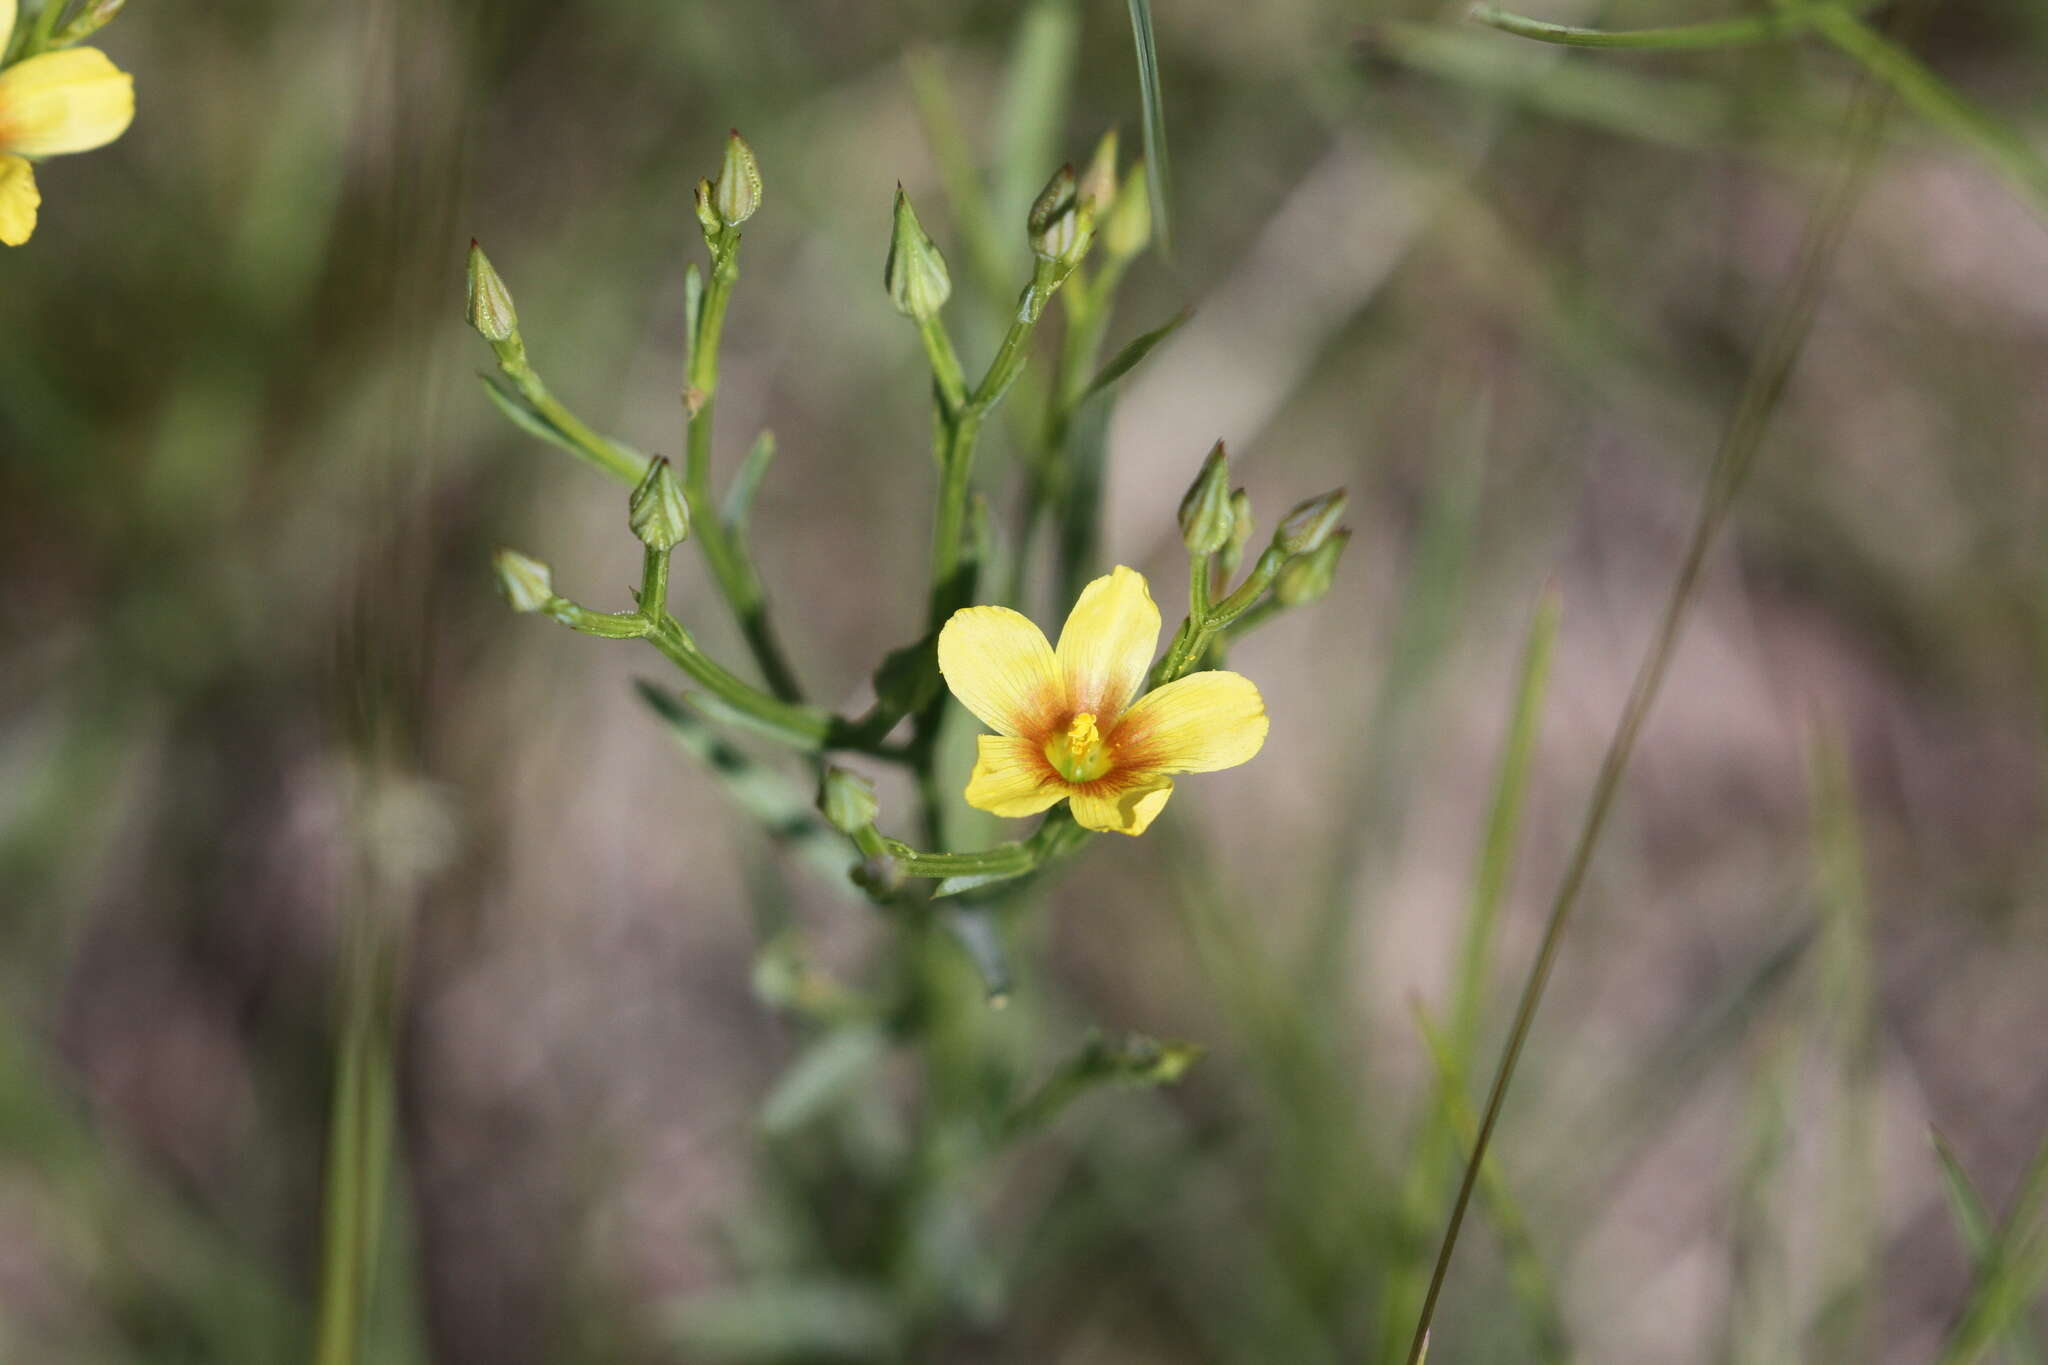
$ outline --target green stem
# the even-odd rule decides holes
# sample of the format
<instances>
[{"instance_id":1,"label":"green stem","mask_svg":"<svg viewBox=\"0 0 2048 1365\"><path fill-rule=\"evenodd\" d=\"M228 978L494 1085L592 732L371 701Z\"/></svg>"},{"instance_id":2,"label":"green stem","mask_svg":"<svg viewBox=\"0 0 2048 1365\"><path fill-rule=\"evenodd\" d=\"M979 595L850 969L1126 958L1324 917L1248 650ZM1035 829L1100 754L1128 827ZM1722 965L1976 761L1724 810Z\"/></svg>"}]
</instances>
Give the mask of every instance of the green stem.
<instances>
[{"instance_id":1,"label":"green stem","mask_svg":"<svg viewBox=\"0 0 2048 1365\"><path fill-rule=\"evenodd\" d=\"M657 550L650 546L645 549L643 556L643 577L640 595L640 613L650 621L658 624L667 619L668 580L671 550Z\"/></svg>"},{"instance_id":2,"label":"green stem","mask_svg":"<svg viewBox=\"0 0 2048 1365\"><path fill-rule=\"evenodd\" d=\"M1251 574L1239 588L1205 611L1192 611L1176 635L1167 652L1153 671L1149 687L1156 689L1202 667L1214 640L1257 607L1287 558L1279 549L1270 547L1258 559ZM1208 594L1206 565L1199 562L1192 567L1194 576L1204 581L1199 588L1191 586L1191 602Z\"/></svg>"},{"instance_id":3,"label":"green stem","mask_svg":"<svg viewBox=\"0 0 2048 1365\"><path fill-rule=\"evenodd\" d=\"M646 459L628 452L591 428L553 396L540 376L522 356L501 354L500 371L532 406L570 442L572 451L612 478L632 488L646 474Z\"/></svg>"},{"instance_id":4,"label":"green stem","mask_svg":"<svg viewBox=\"0 0 2048 1365\"><path fill-rule=\"evenodd\" d=\"M672 618L665 617L657 624L641 619L641 635L714 697L791 745L806 750L822 749L842 737L849 727L826 711L766 694L724 668L699 648L688 632Z\"/></svg>"},{"instance_id":5,"label":"green stem","mask_svg":"<svg viewBox=\"0 0 2048 1365\"><path fill-rule=\"evenodd\" d=\"M713 419L723 328L739 272L737 258L741 233L729 228L713 247L713 266L701 300L697 334L692 340L686 382L687 442L682 488L691 516L693 537L771 692L783 702L800 702L803 694L769 619L764 590L749 556L722 518L712 489L711 466Z\"/></svg>"}]
</instances>

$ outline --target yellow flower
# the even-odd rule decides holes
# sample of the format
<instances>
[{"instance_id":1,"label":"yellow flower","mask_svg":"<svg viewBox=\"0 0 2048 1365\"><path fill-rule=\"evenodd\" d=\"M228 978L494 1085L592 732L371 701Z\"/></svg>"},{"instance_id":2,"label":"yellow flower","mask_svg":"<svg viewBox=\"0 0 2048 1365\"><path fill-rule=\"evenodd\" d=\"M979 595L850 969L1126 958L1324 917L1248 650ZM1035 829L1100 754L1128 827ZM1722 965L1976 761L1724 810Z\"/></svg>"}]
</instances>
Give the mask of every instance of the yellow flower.
<instances>
[{"instance_id":1,"label":"yellow flower","mask_svg":"<svg viewBox=\"0 0 2048 1365\"><path fill-rule=\"evenodd\" d=\"M1077 822L1092 830L1140 835L1165 805L1174 787L1169 774L1218 770L1244 763L1258 753L1267 732L1268 718L1257 687L1238 673L1218 671L1191 674L1141 696L1160 630L1160 616L1143 576L1125 566L1088 584L1068 617L1055 650L1029 618L1003 607L973 607L956 612L940 633L937 659L948 686L964 706L997 733L979 736L979 755L964 796L971 806L1005 817L1027 817L1068 799Z\"/></svg>"},{"instance_id":2,"label":"yellow flower","mask_svg":"<svg viewBox=\"0 0 2048 1365\"><path fill-rule=\"evenodd\" d=\"M132 77L118 70L104 53L94 48L74 48L40 54L0 71L0 242L10 246L25 243L34 230L40 199L29 158L88 151L113 141L125 131L134 115ZM4 49L15 25L18 0L0 0L0 51Z\"/></svg>"}]
</instances>

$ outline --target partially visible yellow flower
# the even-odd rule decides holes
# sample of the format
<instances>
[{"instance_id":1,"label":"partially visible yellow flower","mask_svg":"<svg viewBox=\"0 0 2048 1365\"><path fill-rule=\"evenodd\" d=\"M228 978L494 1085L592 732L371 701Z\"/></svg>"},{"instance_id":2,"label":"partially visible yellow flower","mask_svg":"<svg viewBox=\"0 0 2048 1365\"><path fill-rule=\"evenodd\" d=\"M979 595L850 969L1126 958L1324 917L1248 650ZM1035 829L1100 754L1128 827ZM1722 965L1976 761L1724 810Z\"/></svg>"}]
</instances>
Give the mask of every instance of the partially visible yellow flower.
<instances>
[{"instance_id":1,"label":"partially visible yellow flower","mask_svg":"<svg viewBox=\"0 0 2048 1365\"><path fill-rule=\"evenodd\" d=\"M1068 799L1076 822L1098 832L1142 833L1166 804L1173 787L1170 774L1218 770L1246 762L1259 751L1269 723L1258 688L1240 674L1222 671L1197 672L1141 695L1160 631L1160 615L1142 575L1124 566L1086 586L1064 625L1056 651L1029 618L1007 608L986 606L958 610L941 630L937 657L947 684L964 706L997 733L979 736L979 755L964 796L971 806L1005 817L1030 816Z\"/></svg>"},{"instance_id":2,"label":"partially visible yellow flower","mask_svg":"<svg viewBox=\"0 0 2048 1365\"><path fill-rule=\"evenodd\" d=\"M128 127L134 112L132 79L96 48L85 47L42 53L0 71L0 242L10 246L25 243L35 228L40 199L29 158L89 151L117 139ZM18 0L0 0L0 51L5 48L15 24Z\"/></svg>"}]
</instances>

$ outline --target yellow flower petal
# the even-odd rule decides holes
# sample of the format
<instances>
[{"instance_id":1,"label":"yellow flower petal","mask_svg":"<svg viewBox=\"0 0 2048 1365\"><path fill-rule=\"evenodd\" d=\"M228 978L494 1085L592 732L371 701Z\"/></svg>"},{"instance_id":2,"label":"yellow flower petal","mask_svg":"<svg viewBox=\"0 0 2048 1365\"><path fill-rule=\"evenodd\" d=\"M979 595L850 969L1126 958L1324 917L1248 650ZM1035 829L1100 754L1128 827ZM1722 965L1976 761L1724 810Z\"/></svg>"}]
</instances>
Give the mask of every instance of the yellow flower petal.
<instances>
[{"instance_id":1,"label":"yellow flower petal","mask_svg":"<svg viewBox=\"0 0 2048 1365\"><path fill-rule=\"evenodd\" d=\"M1212 771L1245 763L1259 751L1268 730L1268 720L1262 698L1252 681L1234 672L1214 671L1192 674L1150 692L1128 711L1112 737L1119 769L1164 773Z\"/></svg>"},{"instance_id":2,"label":"yellow flower petal","mask_svg":"<svg viewBox=\"0 0 2048 1365\"><path fill-rule=\"evenodd\" d=\"M103 52L92 48L78 48L40 54L0 72L0 151L42 156L87 151L115 140L127 129L135 111L132 78L119 70Z\"/></svg>"},{"instance_id":3,"label":"yellow flower petal","mask_svg":"<svg viewBox=\"0 0 2048 1365\"><path fill-rule=\"evenodd\" d=\"M978 758L964 795L968 805L1009 819L1040 813L1068 795L1068 788L1049 767L1038 742L1026 739L994 735L978 736Z\"/></svg>"},{"instance_id":4,"label":"yellow flower petal","mask_svg":"<svg viewBox=\"0 0 2048 1365\"><path fill-rule=\"evenodd\" d=\"M1097 832L1117 832L1135 836L1143 833L1166 804L1173 790L1173 780L1161 775L1151 774L1123 780L1110 778L1074 792L1071 799L1071 809L1076 821L1084 827Z\"/></svg>"},{"instance_id":5,"label":"yellow flower petal","mask_svg":"<svg viewBox=\"0 0 2048 1365\"><path fill-rule=\"evenodd\" d=\"M29 239L36 225L40 196L30 163L18 156L0 154L0 245L19 246Z\"/></svg>"},{"instance_id":6,"label":"yellow flower petal","mask_svg":"<svg viewBox=\"0 0 2048 1365\"><path fill-rule=\"evenodd\" d=\"M1160 614L1142 574L1121 565L1110 574L1092 581L1081 593L1061 632L1057 650L1071 709L1093 713L1107 723L1119 716L1141 689L1152 660L1160 629Z\"/></svg>"},{"instance_id":7,"label":"yellow flower petal","mask_svg":"<svg viewBox=\"0 0 2048 1365\"><path fill-rule=\"evenodd\" d=\"M1043 736L1064 719L1064 695L1053 650L1038 627L1021 614L1007 608L986 606L961 609L942 628L937 647L939 667L951 691L970 712L999 734Z\"/></svg>"}]
</instances>

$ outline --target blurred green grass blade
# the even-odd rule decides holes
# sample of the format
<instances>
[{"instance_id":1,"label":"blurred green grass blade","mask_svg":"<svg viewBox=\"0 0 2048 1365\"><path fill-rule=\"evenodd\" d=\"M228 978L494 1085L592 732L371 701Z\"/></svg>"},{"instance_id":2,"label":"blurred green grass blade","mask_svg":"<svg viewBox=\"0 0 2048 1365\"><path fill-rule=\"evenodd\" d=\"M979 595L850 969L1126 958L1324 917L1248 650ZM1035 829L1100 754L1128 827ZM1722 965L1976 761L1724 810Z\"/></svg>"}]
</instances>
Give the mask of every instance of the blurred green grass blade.
<instances>
[{"instance_id":1,"label":"blurred green grass blade","mask_svg":"<svg viewBox=\"0 0 2048 1365\"><path fill-rule=\"evenodd\" d=\"M1824 1170L1822 1234L1822 1299L1803 1354L1813 1359L1852 1359L1869 1357L1870 1296L1878 1270L1875 1258L1878 1235L1869 1192L1880 1185L1876 1151L1878 1115L1878 1060L1865 845L1848 756L1837 729L1823 722L1809 747L1817 888L1822 927L1817 1032L1831 1044L1838 1094L1832 1117L1830 1158Z\"/></svg>"},{"instance_id":2,"label":"blurred green grass blade","mask_svg":"<svg viewBox=\"0 0 2048 1365\"><path fill-rule=\"evenodd\" d=\"M2048 219L2048 164L2024 135L1962 96L1907 50L1840 7L1823 7L1814 18L1815 30L1888 86L1920 116L1977 153L2037 213Z\"/></svg>"},{"instance_id":3,"label":"blurred green grass blade","mask_svg":"<svg viewBox=\"0 0 2048 1365\"><path fill-rule=\"evenodd\" d=\"M1561 598L1551 589L1539 601L1526 635L1511 714L1472 886L1464 935L1459 951L1448 1035L1443 1039L1437 1079L1410 1144L1408 1165L1397 1216L1405 1232L1398 1245L1411 1249L1388 1270L1381 1359L1399 1360L1408 1326L1419 1307L1427 1273L1429 1222L1445 1195L1453 1172L1444 1164L1456 1106L1465 1103L1461 1088L1470 1070L1479 1031L1481 1004L1488 994L1499 911L1510 882L1536 735L1561 613ZM1437 1040L1426 1016L1419 1020L1433 1046Z\"/></svg>"},{"instance_id":4,"label":"blurred green grass blade","mask_svg":"<svg viewBox=\"0 0 2048 1365\"><path fill-rule=\"evenodd\" d=\"M2048 1283L2048 1137L2044 1137L2031 1161L2012 1206L1987 1252L1971 1293L1939 1362L1943 1365L1974 1365L1991 1347L2021 1323Z\"/></svg>"},{"instance_id":5,"label":"blurred green grass blade","mask_svg":"<svg viewBox=\"0 0 2048 1365\"><path fill-rule=\"evenodd\" d=\"M898 1321L896 1304L885 1284L818 1277L758 1279L742 1286L697 1295L670 1311L671 1328L685 1359L730 1362L740 1365L780 1365L792 1361L878 1361L902 1359L904 1329Z\"/></svg>"},{"instance_id":6,"label":"blurred green grass blade","mask_svg":"<svg viewBox=\"0 0 2048 1365\"><path fill-rule=\"evenodd\" d=\"M1604 29L1546 22L1490 5L1476 5L1468 14L1473 21L1516 36L1547 43L1584 48L1677 51L1708 50L1786 40L1810 31L1824 13L1840 12L1837 4L1817 4L1783 8L1765 14L1691 24L1634 29Z\"/></svg>"},{"instance_id":7,"label":"blurred green grass blade","mask_svg":"<svg viewBox=\"0 0 2048 1365\"><path fill-rule=\"evenodd\" d=\"M1458 1072L1468 1072L1480 1025L1481 1004L1489 995L1500 910L1507 894L1518 847L1538 729L1548 686L1562 609L1561 595L1554 588L1545 592L1533 616L1526 637L1510 723L1497 774L1474 885L1465 936L1460 949L1448 1040Z\"/></svg>"},{"instance_id":8,"label":"blurred green grass blade","mask_svg":"<svg viewBox=\"0 0 2048 1365\"><path fill-rule=\"evenodd\" d=\"M1184 309L1166 323L1133 339L1105 363L1083 392L1079 401L1083 402L1105 391L1140 364L1158 345L1167 339L1192 317L1191 310Z\"/></svg>"},{"instance_id":9,"label":"blurred green grass blade","mask_svg":"<svg viewBox=\"0 0 2048 1365\"><path fill-rule=\"evenodd\" d=\"M1728 1241L1730 1302L1723 1319L1720 1358L1732 1365L1756 1365L1796 1358L1790 1304L1785 1287L1790 1268L1780 1214L1785 1205L1785 1169L1791 1141L1794 1092L1799 1055L1793 1032L1774 1020L1750 1069L1748 1099L1737 1150L1734 1213Z\"/></svg>"},{"instance_id":10,"label":"blurred green grass blade","mask_svg":"<svg viewBox=\"0 0 2048 1365\"><path fill-rule=\"evenodd\" d=\"M1155 244L1163 260L1171 257L1170 172L1156 41L1149 0L1128 0L1139 77L1147 183L1151 204Z\"/></svg>"},{"instance_id":11,"label":"blurred green grass blade","mask_svg":"<svg viewBox=\"0 0 2048 1365\"><path fill-rule=\"evenodd\" d=\"M1973 1365L2021 1323L2048 1283L2048 1227L2044 1227L2038 1183L2030 1179L1993 1244L1940 1359L1940 1365ZM2048 1141L2044 1144L2034 1166L2039 1170L2048 1154Z\"/></svg>"},{"instance_id":12,"label":"blurred green grass blade","mask_svg":"<svg viewBox=\"0 0 2048 1365\"><path fill-rule=\"evenodd\" d=\"M1492 396L1457 383L1444 384L1433 437L1435 477L1427 490L1397 619L1360 745L1365 753L1344 796L1339 826L1349 837L1336 841L1303 952L1300 974L1304 997L1331 1015L1342 1007L1349 973L1356 970L1356 923L1371 909L1369 889L1360 881L1360 870L1395 847L1410 804L1404 787L1425 708L1436 692L1429 685L1446 658L1464 609L1469 574L1479 542L1476 532L1491 434Z\"/></svg>"},{"instance_id":13,"label":"blurred green grass blade","mask_svg":"<svg viewBox=\"0 0 2048 1365\"><path fill-rule=\"evenodd\" d=\"M907 54L905 60L915 107L942 183L955 230L962 240L971 277L987 303L995 309L1007 308L1013 302L1015 283L1011 278L1011 253L1004 249L1005 236L997 228L990 200L935 52L920 46Z\"/></svg>"},{"instance_id":14,"label":"blurred green grass blade","mask_svg":"<svg viewBox=\"0 0 2048 1365\"><path fill-rule=\"evenodd\" d=\"M827 1030L808 1044L785 1069L762 1104L758 1121L763 1132L772 1136L786 1136L817 1119L858 1086L868 1083L887 1054L887 1040L880 1029L857 1024Z\"/></svg>"},{"instance_id":15,"label":"blurred green grass blade","mask_svg":"<svg viewBox=\"0 0 2048 1365\"><path fill-rule=\"evenodd\" d=\"M1727 90L1710 82L1670 76L1649 77L1613 64L1582 62L1564 68L1530 61L1530 51L1518 44L1504 44L1490 34L1417 23L1389 23L1372 30L1372 49L1415 71L1477 92L1506 96L1534 112L1630 138L1687 149L1715 146L1729 131L1736 106Z\"/></svg>"},{"instance_id":16,"label":"blurred green grass blade","mask_svg":"<svg viewBox=\"0 0 2048 1365\"><path fill-rule=\"evenodd\" d=\"M996 157L996 190L992 207L998 241L1007 231L1011 241L1022 241L1027 211L1037 194L1064 159L1059 154L1062 126L1068 111L1080 37L1079 9L1074 0L1033 0L1020 17L997 121L1000 134Z\"/></svg>"},{"instance_id":17,"label":"blurred green grass blade","mask_svg":"<svg viewBox=\"0 0 2048 1365\"><path fill-rule=\"evenodd\" d=\"M636 680L637 695L654 711L678 746L709 770L735 805L762 825L769 835L805 861L834 886L847 886L847 874L855 859L844 841L817 817L810 794L783 773L762 764L719 735L681 696L648 680Z\"/></svg>"},{"instance_id":18,"label":"blurred green grass blade","mask_svg":"<svg viewBox=\"0 0 2048 1365\"><path fill-rule=\"evenodd\" d=\"M1536 1359L1560 1365L1573 1359L1564 1322L1562 1303L1546 1264L1537 1249L1530 1223L1494 1157L1489 1153L1480 1172L1480 1198L1500 1243L1512 1288L1532 1323L1540 1346ZM1436 1101L1468 1158L1477 1136L1478 1121L1465 1094L1469 1079L1451 1040L1436 1026L1419 1000L1412 1010L1437 1072Z\"/></svg>"},{"instance_id":19,"label":"blurred green grass blade","mask_svg":"<svg viewBox=\"0 0 2048 1365\"><path fill-rule=\"evenodd\" d=\"M1474 7L1469 16L1477 22L1534 41L1586 48L1680 51L1710 50L1791 38L1810 32L1822 37L1889 87L1920 116L1977 153L2034 211L2048 217L2048 164L2023 134L1962 96L1906 49L1856 17L1868 4L1827 3L1793 6L1766 14L1699 24L1629 30L1608 30L1550 23L1491 6Z\"/></svg>"},{"instance_id":20,"label":"blurred green grass blade","mask_svg":"<svg viewBox=\"0 0 2048 1365\"><path fill-rule=\"evenodd\" d=\"M1945 1137L1932 1127L1928 1131L1943 1180L1944 1195L1960 1239L1970 1258L1974 1275L1985 1275L1997 1247L1997 1232L1988 1209ZM2007 1349L2025 1365L2040 1365L2045 1356L2040 1337L2026 1314L2020 1314L2004 1341Z\"/></svg>"}]
</instances>

